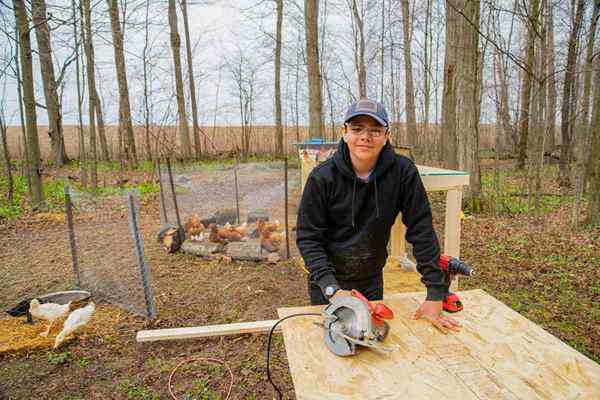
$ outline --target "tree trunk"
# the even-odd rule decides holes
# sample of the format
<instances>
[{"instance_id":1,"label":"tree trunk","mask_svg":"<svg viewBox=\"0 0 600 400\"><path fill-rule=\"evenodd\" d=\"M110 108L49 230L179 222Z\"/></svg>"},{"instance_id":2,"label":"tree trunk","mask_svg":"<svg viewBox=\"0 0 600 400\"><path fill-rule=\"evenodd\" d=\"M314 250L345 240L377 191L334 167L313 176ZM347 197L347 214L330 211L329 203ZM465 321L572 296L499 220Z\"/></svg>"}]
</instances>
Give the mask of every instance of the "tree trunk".
<instances>
[{"instance_id":1,"label":"tree trunk","mask_svg":"<svg viewBox=\"0 0 600 400\"><path fill-rule=\"evenodd\" d=\"M152 150L150 134L150 110L149 101L150 95L148 85L149 81L148 74L148 64L149 28L149 16L150 0L146 0L145 9L144 32L144 45L142 55L143 79L144 107L144 128L146 161L152 161Z\"/></svg>"},{"instance_id":2,"label":"tree trunk","mask_svg":"<svg viewBox=\"0 0 600 400\"><path fill-rule=\"evenodd\" d=\"M10 154L8 149L7 140L7 129L6 124L1 111L0 114L0 143L2 147L3 151L3 158L5 162L5 166L7 181L7 201L8 207L13 207L14 189L14 184L11 165L11 161Z\"/></svg>"},{"instance_id":3,"label":"tree trunk","mask_svg":"<svg viewBox=\"0 0 600 400\"><path fill-rule=\"evenodd\" d=\"M19 109L19 114L21 126L21 132L23 144L25 165L23 169L25 171L25 175L27 179L27 186L29 199L33 197L31 176L29 167L30 163L29 161L27 136L25 118L25 112L23 107L22 82L20 64L20 41L17 27L15 25L15 51L14 60L17 78L17 89Z\"/></svg>"},{"instance_id":4,"label":"tree trunk","mask_svg":"<svg viewBox=\"0 0 600 400\"><path fill-rule=\"evenodd\" d=\"M458 81L457 74L461 72L458 68L459 57L458 52L460 49L457 42L460 34L460 21L463 17L451 7L446 6L446 23L445 28L446 46L444 64L444 74L442 108L442 135L440 139L440 158L447 169L458 169L457 129L457 87ZM464 6L464 1L454 3L456 7Z\"/></svg>"},{"instance_id":5,"label":"tree trunk","mask_svg":"<svg viewBox=\"0 0 600 400\"><path fill-rule=\"evenodd\" d=\"M32 17L35 29L38 48L40 66L48 119L49 127L48 133L50 137L51 145L51 157L56 167L60 167L65 164L68 160L65 150L61 113L54 70L49 26L48 26L45 0L31 0L31 7Z\"/></svg>"},{"instance_id":6,"label":"tree trunk","mask_svg":"<svg viewBox=\"0 0 600 400\"><path fill-rule=\"evenodd\" d=\"M402 15L403 25L404 47L405 84L406 117L408 138L409 145L413 148L413 154L420 155L416 122L415 97L412 70L411 50L412 34L412 28L411 19L409 13L409 0L402 0Z\"/></svg>"},{"instance_id":7,"label":"tree trunk","mask_svg":"<svg viewBox=\"0 0 600 400\"><path fill-rule=\"evenodd\" d=\"M117 75L117 80L119 92L119 130L123 139L125 158L137 165L137 155L131 115L129 93L125 62L123 36L119 19L119 12L117 0L107 0L111 25L115 63Z\"/></svg>"},{"instance_id":8,"label":"tree trunk","mask_svg":"<svg viewBox=\"0 0 600 400\"><path fill-rule=\"evenodd\" d=\"M84 44L84 49L86 57L86 65L88 89L88 118L91 159L91 169L90 173L92 189L92 193L96 194L98 185L97 162L96 130L96 123L95 118L97 114L97 109L99 101L95 87L94 56L93 49L91 25L91 13L90 0L80 0L80 9L82 29L82 33Z\"/></svg>"},{"instance_id":9,"label":"tree trunk","mask_svg":"<svg viewBox=\"0 0 600 400\"><path fill-rule=\"evenodd\" d=\"M281 61L282 39L283 6L283 0L277 0L277 11L276 34L275 63L275 102L276 136L276 152L279 157L284 157L284 147L282 119L281 94Z\"/></svg>"},{"instance_id":10,"label":"tree trunk","mask_svg":"<svg viewBox=\"0 0 600 400\"><path fill-rule=\"evenodd\" d=\"M548 53L547 64L548 81L547 90L548 101L547 108L547 116L548 124L546 144L546 149L552 152L556 144L556 123L557 95L555 69L555 55L553 7L547 7L546 16L547 20L546 24Z\"/></svg>"},{"instance_id":11,"label":"tree trunk","mask_svg":"<svg viewBox=\"0 0 600 400\"><path fill-rule=\"evenodd\" d=\"M585 187L586 167L586 163L591 145L590 141L592 133L590 129L591 125L589 120L590 110L590 99L591 85L593 66L593 50L597 25L598 11L600 7L600 1L597 1L598 6L593 6L592 18L588 35L585 65L583 91L582 110L580 123L578 124L582 133L577 143L575 143L576 149L576 165L575 186L575 204L573 208L572 224L575 226L579 225L580 219L581 203Z\"/></svg>"},{"instance_id":12,"label":"tree trunk","mask_svg":"<svg viewBox=\"0 0 600 400\"><path fill-rule=\"evenodd\" d=\"M80 174L80 180L83 187L86 188L88 183L87 178L86 153L85 148L85 140L83 126L83 114L82 107L83 99L81 85L81 76L80 55L79 51L80 47L80 42L77 25L77 9L75 0L72 0L71 4L73 16L73 34L75 55L76 73L77 103L78 101L78 139L79 147L78 158Z\"/></svg>"},{"instance_id":13,"label":"tree trunk","mask_svg":"<svg viewBox=\"0 0 600 400\"><path fill-rule=\"evenodd\" d=\"M189 131L185 105L182 72L180 52L180 38L178 32L176 7L175 0L169 0L168 5L168 15L170 30L170 42L172 50L175 74L176 93L178 109L178 117L181 149L181 153L184 158L191 158L191 147L189 135Z\"/></svg>"},{"instance_id":14,"label":"tree trunk","mask_svg":"<svg viewBox=\"0 0 600 400\"><path fill-rule=\"evenodd\" d=\"M322 125L322 107L321 80L319 64L318 35L318 12L319 0L304 0L305 25L306 35L306 55L308 75L309 107L309 134L310 138L323 138Z\"/></svg>"},{"instance_id":15,"label":"tree trunk","mask_svg":"<svg viewBox=\"0 0 600 400\"><path fill-rule=\"evenodd\" d=\"M355 64L357 73L359 94L359 98L367 98L366 81L366 68L364 58L365 47L363 18L358 10L357 0L352 0L352 11L356 25L355 40Z\"/></svg>"},{"instance_id":16,"label":"tree trunk","mask_svg":"<svg viewBox=\"0 0 600 400\"><path fill-rule=\"evenodd\" d=\"M592 18L588 40L587 56L586 61L586 82L589 75L591 81L591 77L593 68L593 51L600 10L600 0L594 0ZM592 164L590 159L591 153L591 135L593 134L589 129L592 122L588 123L588 115L585 119L587 128L588 128L586 137L587 139L583 154L586 166L584 174L583 187L583 192L586 192L587 182L591 172L591 166ZM584 109L588 109L587 108L584 103ZM589 102L589 97L585 97ZM599 56L596 53L596 58Z\"/></svg>"},{"instance_id":17,"label":"tree trunk","mask_svg":"<svg viewBox=\"0 0 600 400\"><path fill-rule=\"evenodd\" d=\"M502 129L501 134L502 138L495 142L500 146L496 148L496 152L500 153L506 150L506 144L507 138L513 137L509 111L508 94L508 86L504 61L500 55L501 54L496 53L496 57L497 81L500 89L498 99L498 116L500 119ZM513 151L517 147L513 146Z\"/></svg>"},{"instance_id":18,"label":"tree trunk","mask_svg":"<svg viewBox=\"0 0 600 400\"><path fill-rule=\"evenodd\" d=\"M427 0L426 9L424 36L424 57L423 64L424 68L423 97L423 106L424 104L422 127L422 136L426 141L424 144L424 149L427 149L427 159L430 160L434 157L430 151L433 147L431 142L429 141L430 135L429 127L430 103L431 99L430 88L431 63L430 59L432 52L432 0Z\"/></svg>"},{"instance_id":19,"label":"tree trunk","mask_svg":"<svg viewBox=\"0 0 600 400\"><path fill-rule=\"evenodd\" d=\"M519 120L520 125L519 134L520 135L518 160L517 167L520 169L525 169L530 120L531 93L533 69L535 50L535 40L537 29L537 24L539 12L539 0L531 0L531 5L530 18L527 19L528 36L527 43L527 53L526 70L523 79L523 85L521 93L521 114Z\"/></svg>"},{"instance_id":20,"label":"tree trunk","mask_svg":"<svg viewBox=\"0 0 600 400\"><path fill-rule=\"evenodd\" d=\"M474 200L478 197L480 189L480 173L478 157L478 140L479 108L478 104L480 80L479 76L478 47L478 34L471 24L479 26L480 12L480 2L469 0L447 2L446 23L446 54L444 70L443 127L445 132L446 164L448 168L466 170L470 175L470 185L466 194L465 198Z\"/></svg>"},{"instance_id":21,"label":"tree trunk","mask_svg":"<svg viewBox=\"0 0 600 400\"><path fill-rule=\"evenodd\" d=\"M187 10L187 0L181 0L181 6L184 24L184 30L186 42L186 48L188 72L188 76L190 95L192 114L192 121L195 158L200 160L202 153L200 138L200 129L198 123L198 113L197 106L195 82L193 70L193 61L189 28L189 22Z\"/></svg>"},{"instance_id":22,"label":"tree trunk","mask_svg":"<svg viewBox=\"0 0 600 400\"><path fill-rule=\"evenodd\" d=\"M32 54L30 36L30 27L24 0L13 0L14 7L15 19L19 37L20 51L20 63L22 72L21 81L23 89L23 99L25 106L26 129L27 135L27 150L29 161L28 169L31 180L31 206L34 211L38 211L46 208L43 191L43 186L41 172L39 141L37 127L36 105L33 81Z\"/></svg>"},{"instance_id":23,"label":"tree trunk","mask_svg":"<svg viewBox=\"0 0 600 400\"><path fill-rule=\"evenodd\" d=\"M592 121L590 125L590 133L593 135L592 140L592 148L590 160L591 165L590 170L591 174L589 179L590 185L590 202L588 212L588 218L589 222L597 227L600 227L600 57L595 57L595 64L596 70L595 74L593 111L592 114Z\"/></svg>"},{"instance_id":24,"label":"tree trunk","mask_svg":"<svg viewBox=\"0 0 600 400\"><path fill-rule=\"evenodd\" d=\"M95 99L95 115L97 126L98 139L99 139L101 155L101 160L106 161L111 160L111 152L109 148L105 131L105 126L103 118L102 103L96 87L94 85L93 91L93 95ZM92 58L94 58L93 51L92 52ZM93 49L93 42L91 45ZM94 80L95 83L95 77Z\"/></svg>"},{"instance_id":25,"label":"tree trunk","mask_svg":"<svg viewBox=\"0 0 600 400\"><path fill-rule=\"evenodd\" d=\"M569 37L567 60L565 68L565 76L563 86L563 93L561 109L561 151L559 163L559 185L562 193L566 193L571 185L570 178L570 161L571 143L573 128L573 124L571 112L572 111L571 102L575 100L572 95L577 57L577 41L581 27L584 8L584 0L578 0L575 17L574 24Z\"/></svg>"}]
</instances>

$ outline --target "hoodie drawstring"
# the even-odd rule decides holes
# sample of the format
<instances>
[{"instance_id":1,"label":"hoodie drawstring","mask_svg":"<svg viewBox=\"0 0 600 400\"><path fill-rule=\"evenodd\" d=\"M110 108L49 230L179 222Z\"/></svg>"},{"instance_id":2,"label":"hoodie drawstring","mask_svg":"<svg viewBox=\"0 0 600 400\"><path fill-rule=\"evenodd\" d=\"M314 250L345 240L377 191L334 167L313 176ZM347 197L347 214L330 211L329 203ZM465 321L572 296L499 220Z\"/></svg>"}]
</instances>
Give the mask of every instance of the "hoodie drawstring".
<instances>
[{"instance_id":1,"label":"hoodie drawstring","mask_svg":"<svg viewBox=\"0 0 600 400\"><path fill-rule=\"evenodd\" d=\"M375 196L376 208L376 217L378 220L379 216L379 212L378 197L378 193L376 176L372 177L374 178Z\"/></svg>"},{"instance_id":2,"label":"hoodie drawstring","mask_svg":"<svg viewBox=\"0 0 600 400\"><path fill-rule=\"evenodd\" d=\"M356 226L355 225L354 214L354 201L356 189L356 185L357 179L355 175L354 180L353 189L352 200L351 213L352 223L352 227Z\"/></svg>"}]
</instances>

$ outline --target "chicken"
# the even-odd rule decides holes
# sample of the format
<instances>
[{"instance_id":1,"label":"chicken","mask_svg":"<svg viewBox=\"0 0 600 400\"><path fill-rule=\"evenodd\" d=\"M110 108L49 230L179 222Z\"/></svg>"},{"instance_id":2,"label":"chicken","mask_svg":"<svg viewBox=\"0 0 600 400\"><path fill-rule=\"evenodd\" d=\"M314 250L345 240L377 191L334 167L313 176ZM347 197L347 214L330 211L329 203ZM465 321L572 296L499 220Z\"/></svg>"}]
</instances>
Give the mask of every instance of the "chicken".
<instances>
[{"instance_id":1,"label":"chicken","mask_svg":"<svg viewBox=\"0 0 600 400\"><path fill-rule=\"evenodd\" d=\"M270 233L278 231L280 227L278 222L277 220L272 223L270 223L261 219L257 219L257 228L259 235L261 235L266 234L268 238Z\"/></svg>"},{"instance_id":2,"label":"chicken","mask_svg":"<svg viewBox=\"0 0 600 400\"><path fill-rule=\"evenodd\" d=\"M209 240L210 242L219 243L224 243L225 241L220 237L218 233L218 229L216 225L211 223L208 227L209 231Z\"/></svg>"},{"instance_id":3,"label":"chicken","mask_svg":"<svg viewBox=\"0 0 600 400\"><path fill-rule=\"evenodd\" d=\"M56 319L60 318L68 313L70 309L71 302L63 305L52 303L48 303L40 304L39 299L34 299L30 301L29 312L33 317L45 320L49 322L49 324L45 332L40 333L40 336L47 336L51 328L53 323Z\"/></svg>"},{"instance_id":4,"label":"chicken","mask_svg":"<svg viewBox=\"0 0 600 400\"><path fill-rule=\"evenodd\" d=\"M270 231L270 229L263 229L260 235L261 251L264 250L270 253L278 251L286 234L275 231Z\"/></svg>"},{"instance_id":5,"label":"chicken","mask_svg":"<svg viewBox=\"0 0 600 400\"><path fill-rule=\"evenodd\" d=\"M209 224L209 241L217 243L223 243L241 241L243 236L237 231L230 226L229 228L219 228L214 224Z\"/></svg>"},{"instance_id":6,"label":"chicken","mask_svg":"<svg viewBox=\"0 0 600 400\"><path fill-rule=\"evenodd\" d=\"M85 307L77 309L71 313L65 321L63 327L62 331L58 334L55 340L54 349L58 348L65 339L69 335L73 333L80 328L87 324L95 311L95 305L92 301L85 306Z\"/></svg>"},{"instance_id":7,"label":"chicken","mask_svg":"<svg viewBox=\"0 0 600 400\"><path fill-rule=\"evenodd\" d=\"M198 214L192 214L188 219L185 225L185 230L188 236L192 240L203 240L203 233L205 229L204 225L202 223Z\"/></svg>"},{"instance_id":8,"label":"chicken","mask_svg":"<svg viewBox=\"0 0 600 400\"><path fill-rule=\"evenodd\" d=\"M243 237L246 237L247 235L247 230L248 224L249 223L245 222L243 224L233 228L235 230Z\"/></svg>"},{"instance_id":9,"label":"chicken","mask_svg":"<svg viewBox=\"0 0 600 400\"><path fill-rule=\"evenodd\" d=\"M225 228L219 229L217 229L218 234L220 238L228 242L233 242L240 241L242 240L242 236L239 232L234 229L230 227L229 229Z\"/></svg>"}]
</instances>

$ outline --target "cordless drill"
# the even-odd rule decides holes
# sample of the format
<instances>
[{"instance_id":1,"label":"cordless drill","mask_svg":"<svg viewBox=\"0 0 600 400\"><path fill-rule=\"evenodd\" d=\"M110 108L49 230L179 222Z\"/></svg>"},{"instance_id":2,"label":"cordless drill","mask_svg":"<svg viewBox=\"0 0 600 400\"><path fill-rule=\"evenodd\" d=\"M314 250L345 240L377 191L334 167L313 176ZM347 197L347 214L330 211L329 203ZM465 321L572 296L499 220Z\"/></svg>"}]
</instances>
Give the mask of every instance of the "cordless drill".
<instances>
[{"instance_id":1,"label":"cordless drill","mask_svg":"<svg viewBox=\"0 0 600 400\"><path fill-rule=\"evenodd\" d=\"M443 310L451 313L455 313L462 310L463 306L457 294L450 292L450 285L452 280L458 275L472 276L474 272L473 268L456 258L446 255L441 255L439 259L439 264L444 274L447 293L443 302Z\"/></svg>"}]
</instances>

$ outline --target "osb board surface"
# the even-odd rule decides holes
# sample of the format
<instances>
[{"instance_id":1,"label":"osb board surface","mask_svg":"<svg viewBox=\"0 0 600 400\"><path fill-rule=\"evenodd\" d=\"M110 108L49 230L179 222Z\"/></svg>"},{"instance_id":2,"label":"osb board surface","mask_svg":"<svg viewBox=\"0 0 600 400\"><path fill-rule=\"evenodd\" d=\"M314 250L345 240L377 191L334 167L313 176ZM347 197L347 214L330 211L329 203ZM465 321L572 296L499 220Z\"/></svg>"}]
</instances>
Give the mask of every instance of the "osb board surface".
<instances>
[{"instance_id":1,"label":"osb board surface","mask_svg":"<svg viewBox=\"0 0 600 400\"><path fill-rule=\"evenodd\" d=\"M324 344L322 328L313 324L320 317L300 317L287 320L282 324L286 350L298 400L315 399L459 399L463 400L502 399L600 399L600 366L481 290L459 292L466 309L454 316L464 325L462 331L444 336L427 322L411 320L410 316L424 298L424 293L409 293L387 296L385 303L395 311L395 319L391 321L391 331L384 344L398 347L394 353L380 353L363 348L354 356L345 358L336 356L329 352ZM280 317L299 312L319 312L321 306L284 308L278 310Z\"/></svg>"}]
</instances>

